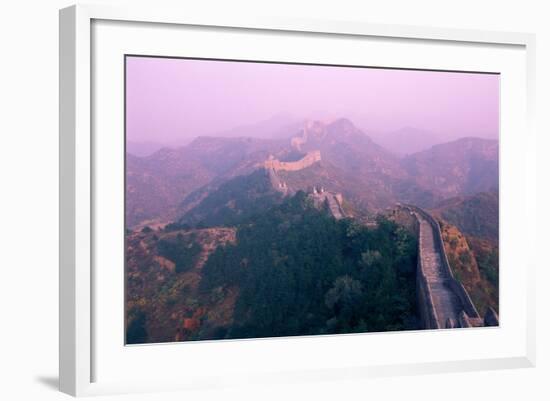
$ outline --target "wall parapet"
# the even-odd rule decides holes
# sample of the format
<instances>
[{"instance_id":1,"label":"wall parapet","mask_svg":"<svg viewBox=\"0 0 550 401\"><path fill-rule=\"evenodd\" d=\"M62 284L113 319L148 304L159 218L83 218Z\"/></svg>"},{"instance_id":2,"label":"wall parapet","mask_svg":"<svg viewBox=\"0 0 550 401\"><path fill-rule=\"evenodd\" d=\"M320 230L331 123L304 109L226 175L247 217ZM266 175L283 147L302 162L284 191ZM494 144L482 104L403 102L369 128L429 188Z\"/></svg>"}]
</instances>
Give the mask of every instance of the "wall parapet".
<instances>
[{"instance_id":1,"label":"wall parapet","mask_svg":"<svg viewBox=\"0 0 550 401\"><path fill-rule=\"evenodd\" d=\"M426 219L433 229L435 234L434 239L437 250L441 257L444 273L446 278L446 284L451 290L460 300L463 308L468 317L474 319L479 319L480 315L472 301L470 296L463 285L455 278L450 266L443 242L440 225L433 216L424 210L414 205L404 205L402 206L421 215L425 219Z\"/></svg>"},{"instance_id":2,"label":"wall parapet","mask_svg":"<svg viewBox=\"0 0 550 401\"><path fill-rule=\"evenodd\" d=\"M276 171L298 171L308 167L321 160L321 154L319 150L309 151L302 159L294 162L283 162L272 157L264 162L264 167L268 169L272 169Z\"/></svg>"},{"instance_id":3,"label":"wall parapet","mask_svg":"<svg viewBox=\"0 0 550 401\"><path fill-rule=\"evenodd\" d=\"M425 329L439 329L440 327L436 309L431 292L429 288L428 280L425 274L422 265L424 260L423 255L422 239L420 235L418 236L417 269L417 295L420 312L419 312L423 321ZM416 231L419 232L419 224L418 220L415 220Z\"/></svg>"}]
</instances>

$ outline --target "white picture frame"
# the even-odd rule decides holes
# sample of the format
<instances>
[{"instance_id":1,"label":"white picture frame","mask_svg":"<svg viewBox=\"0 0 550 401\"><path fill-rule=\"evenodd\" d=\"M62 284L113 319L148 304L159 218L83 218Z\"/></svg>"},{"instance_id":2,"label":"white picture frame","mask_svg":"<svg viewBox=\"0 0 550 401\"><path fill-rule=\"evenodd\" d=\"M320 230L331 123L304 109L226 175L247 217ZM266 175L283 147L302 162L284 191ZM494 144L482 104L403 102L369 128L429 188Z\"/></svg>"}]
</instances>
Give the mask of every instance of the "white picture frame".
<instances>
[{"instance_id":1,"label":"white picture frame","mask_svg":"<svg viewBox=\"0 0 550 401\"><path fill-rule=\"evenodd\" d=\"M248 381L278 383L291 381L322 380L334 378L358 378L374 376L535 366L534 271L534 253L529 251L531 244L527 240L519 249L526 255L523 261L524 279L518 281L521 291L522 334L516 337L518 351L511 354L474 353L465 359L418 361L411 357L409 361L400 363L382 358L371 364L357 362L330 367L330 361L316 369L306 364L296 369L284 370L284 362L276 369L243 376L224 376L222 370L210 378L198 369L195 375L183 381L176 377L162 378L161 374L146 381L111 377L107 380L97 380L97 367L94 361L97 350L95 330L97 319L93 299L98 282L94 270L95 200L94 196L97 155L105 145L98 147L93 138L94 112L92 77L96 62L93 48L105 42L92 40L94 22L101 21L201 27L207 30L225 28L255 32L266 32L334 36L345 39L376 38L433 42L439 44L459 44L463 46L510 46L521 50L522 69L527 75L516 78L525 93L525 113L517 117L525 124L524 145L514 150L522 165L513 182L523 182L522 199L517 201L521 208L511 222L525 221L526 232L534 232L532 226L535 215L534 149L535 139L532 124L535 79L534 72L534 35L522 33L492 32L407 26L378 25L355 21L294 20L290 18L236 19L213 15L188 14L183 10L168 11L155 8L113 8L106 6L79 5L60 10L60 312L60 391L76 396L112 393L238 385ZM245 353L276 353L296 343L297 339L247 341ZM337 337L332 343L370 341L362 337ZM200 344L200 352L221 352L214 343ZM514 325L503 320L503 330ZM301 342L299 348L308 348L307 343ZM129 39L120 34L118 42ZM148 353L154 353L154 346L150 346ZM376 336L395 336L382 333ZM316 352L314 344L309 352ZM471 341L481 335L474 334Z\"/></svg>"}]
</instances>

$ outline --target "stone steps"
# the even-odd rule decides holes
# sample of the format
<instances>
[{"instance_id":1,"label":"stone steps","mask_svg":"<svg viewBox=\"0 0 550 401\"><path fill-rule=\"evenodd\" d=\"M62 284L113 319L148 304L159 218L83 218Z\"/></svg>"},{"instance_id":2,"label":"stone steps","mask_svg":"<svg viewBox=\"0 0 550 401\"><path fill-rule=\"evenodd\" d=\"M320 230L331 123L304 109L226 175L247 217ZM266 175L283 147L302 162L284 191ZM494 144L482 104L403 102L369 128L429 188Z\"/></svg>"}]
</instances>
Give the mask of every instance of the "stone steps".
<instances>
[{"instance_id":1,"label":"stone steps","mask_svg":"<svg viewBox=\"0 0 550 401\"><path fill-rule=\"evenodd\" d=\"M428 284L428 288L432 298L438 321L440 327L448 327L449 322L455 324L459 321L459 317L462 309L460 301L456 295L445 285L446 276L443 268L442 257L438 252L435 244L433 228L426 219L419 214L415 213L419 223L419 233L422 246L422 256L421 265Z\"/></svg>"}]
</instances>

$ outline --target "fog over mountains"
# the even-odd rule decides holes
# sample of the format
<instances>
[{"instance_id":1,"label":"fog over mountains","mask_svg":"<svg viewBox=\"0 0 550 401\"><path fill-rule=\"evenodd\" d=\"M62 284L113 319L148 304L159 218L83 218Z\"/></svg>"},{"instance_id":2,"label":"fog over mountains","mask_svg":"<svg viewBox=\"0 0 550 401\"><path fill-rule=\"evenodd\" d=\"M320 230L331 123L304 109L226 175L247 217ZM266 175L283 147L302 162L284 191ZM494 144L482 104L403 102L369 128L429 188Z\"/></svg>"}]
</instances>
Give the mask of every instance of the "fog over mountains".
<instances>
[{"instance_id":1,"label":"fog over mountains","mask_svg":"<svg viewBox=\"0 0 550 401\"><path fill-rule=\"evenodd\" d=\"M382 147L398 156L403 156L424 150L441 143L448 142L468 136L489 139L497 139L496 135L491 136L474 133L463 135L447 133L443 136L433 131L407 126L391 131L386 131L369 128L369 122L364 118L351 119L365 134ZM301 118L288 113L278 113L265 120L260 121L223 130L213 131L206 135L198 135L204 137L227 138L238 137L246 137L262 139L286 139L298 132L309 121L326 121L337 120L337 118L327 118L330 113L320 111L313 114L314 118ZM133 155L143 157L150 155L164 147L171 148L178 148L189 144L198 136L182 135L181 139L168 141L156 140L142 141L128 138L126 144L126 151Z\"/></svg>"},{"instance_id":2,"label":"fog over mountains","mask_svg":"<svg viewBox=\"0 0 550 401\"><path fill-rule=\"evenodd\" d=\"M279 176L292 191L307 190L317 186L341 193L351 208L362 213L375 213L398 202L412 203L424 207L433 207L448 198L469 195L498 188L498 141L467 136L450 142L437 143L437 136L410 128L385 136L386 140L374 139L345 117L328 122L314 121L305 122L292 116L280 115L270 120L222 132L219 136L200 136L183 146L158 148L158 143L140 147L130 141L127 145L127 191L126 210L127 226L131 227L149 221L166 222L181 219L188 213L195 213L206 198L210 207L221 210L233 207L238 214L239 208L234 205L236 199L229 199L227 194L251 194L241 197L242 204L251 207L250 201L260 193L264 203L272 190L274 201L279 195L262 181L262 175L257 172L263 169L265 161L272 158L282 161L297 161L311 151L319 151L322 159L297 171L280 171ZM262 192L250 187L250 181L261 186ZM221 189L225 195L215 196ZM224 203L215 206L216 201Z\"/></svg>"},{"instance_id":3,"label":"fog over mountains","mask_svg":"<svg viewBox=\"0 0 550 401\"><path fill-rule=\"evenodd\" d=\"M247 137L263 139L275 139L288 138L294 133L299 131L305 121L295 117L287 113L279 113L265 120L246 125L243 125L220 131L214 131L207 135L200 135L199 137L231 138L238 137ZM178 148L189 144L198 137L182 136L180 140L174 140L167 142L143 141L127 140L127 152L136 156L148 156L164 147L171 148Z\"/></svg>"}]
</instances>

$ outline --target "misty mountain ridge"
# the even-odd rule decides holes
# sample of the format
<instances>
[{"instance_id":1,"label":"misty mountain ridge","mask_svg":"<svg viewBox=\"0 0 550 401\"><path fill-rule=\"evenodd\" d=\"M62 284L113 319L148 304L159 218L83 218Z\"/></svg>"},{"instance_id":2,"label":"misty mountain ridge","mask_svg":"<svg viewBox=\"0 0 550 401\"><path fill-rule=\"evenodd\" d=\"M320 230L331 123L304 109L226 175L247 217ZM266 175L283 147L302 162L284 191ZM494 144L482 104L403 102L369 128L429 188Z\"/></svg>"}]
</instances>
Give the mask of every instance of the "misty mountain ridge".
<instances>
[{"instance_id":1,"label":"misty mountain ridge","mask_svg":"<svg viewBox=\"0 0 550 401\"><path fill-rule=\"evenodd\" d=\"M492 241L498 244L499 234L499 202L498 193L495 189L491 191L483 192L468 196L460 196L447 199L434 207L431 211L433 214L454 225L459 228L462 232L468 235Z\"/></svg>"},{"instance_id":2,"label":"misty mountain ridge","mask_svg":"<svg viewBox=\"0 0 550 401\"><path fill-rule=\"evenodd\" d=\"M345 117L326 122L308 121L297 131L276 139L245 137L198 137L187 145L176 149L164 148L146 157L127 156L127 222L131 226L149 219L175 219L196 207L222 185L236 177L250 175L263 167L266 160L272 158L285 162L297 162L309 152L319 151L322 159L313 165L294 171L280 171L279 176L295 190L304 190L320 184L329 190L339 192L357 208L375 211L390 206L396 202L409 202L425 207L430 207L449 197L470 194L498 187L498 141L475 138L465 138L432 147L405 157L399 157L378 144Z\"/></svg>"},{"instance_id":3,"label":"misty mountain ridge","mask_svg":"<svg viewBox=\"0 0 550 401\"><path fill-rule=\"evenodd\" d=\"M179 148L188 145L199 137L227 138L244 137L262 139L288 139L308 125L314 125L319 124L327 126L340 120L351 122L348 118L337 117L325 118L301 118L286 112L282 112L273 115L267 119L248 124L244 124L234 127L193 136L188 134L179 140L164 141L160 140L154 141L127 140L126 147L127 152L139 157L146 157L163 148ZM394 130L381 131L374 129L363 129L369 138L396 156L402 157L428 149L435 145L460 139L459 135L448 135L444 140L436 132L411 126L405 126ZM330 115L327 111L314 114L325 116ZM360 119L362 123L368 126L368 123ZM486 134L478 137L486 139Z\"/></svg>"},{"instance_id":4,"label":"misty mountain ridge","mask_svg":"<svg viewBox=\"0 0 550 401\"><path fill-rule=\"evenodd\" d=\"M436 187L441 195L445 198L461 195L467 195L498 188L499 182L498 141L494 140L469 137L434 146L427 150L408 156L402 160L402 165L409 173L415 177L418 184L425 187Z\"/></svg>"},{"instance_id":5,"label":"misty mountain ridge","mask_svg":"<svg viewBox=\"0 0 550 401\"><path fill-rule=\"evenodd\" d=\"M126 152L139 157L147 157L164 148L172 149L176 149L187 146L200 138L224 138L228 139L241 137L242 138L269 139L285 139L291 136L300 129L305 120L295 117L288 113L278 113L265 120L250 124L242 125L228 129L195 136L191 135L180 140L164 141L159 140L155 141L127 140L126 145Z\"/></svg>"}]
</instances>

